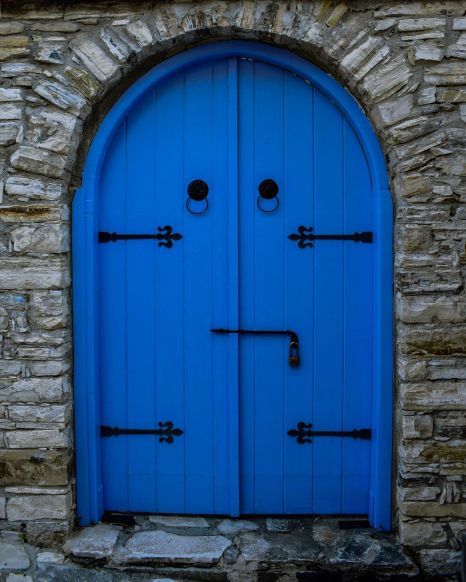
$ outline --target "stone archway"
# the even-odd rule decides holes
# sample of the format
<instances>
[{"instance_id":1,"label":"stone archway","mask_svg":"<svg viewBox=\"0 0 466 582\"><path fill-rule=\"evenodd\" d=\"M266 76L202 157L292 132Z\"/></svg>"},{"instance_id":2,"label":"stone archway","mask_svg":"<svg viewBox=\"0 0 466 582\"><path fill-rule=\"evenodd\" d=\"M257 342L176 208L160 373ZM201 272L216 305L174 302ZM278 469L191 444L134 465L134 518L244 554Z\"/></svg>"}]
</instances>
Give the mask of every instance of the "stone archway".
<instances>
[{"instance_id":1,"label":"stone archway","mask_svg":"<svg viewBox=\"0 0 466 582\"><path fill-rule=\"evenodd\" d=\"M458 486L458 410L462 409L460 360L465 331L463 280L464 245L460 201L464 167L459 150L461 120L458 106L461 96L454 86L462 51L453 38L447 50L450 60L442 62L445 52L418 43L414 18L435 17L423 26L444 38L445 30L461 31L463 11L460 2L439 3L437 7L408 6L353 8L343 3L248 2L160 3L135 7L98 5L91 11L77 6L37 9L34 16L15 4L3 9L12 38L7 60L38 54L35 64L8 62L1 68L7 79L30 76L23 89L12 81L4 96L9 115L3 139L7 149L4 202L0 212L11 240L11 252L2 258L3 288L26 298L6 307L16 327L6 333L6 358L13 360L7 372L7 393L12 403L45 402L60 415L59 429L42 427L34 435L12 429L7 436L7 447L60 449L59 457L44 451L44 471L54 472L58 463L61 479L36 479L40 494L9 492L6 517L15 528L24 518L25 505L40 504L44 495L55 509L47 516L38 509L25 520L32 539L40 529L34 521L51 519L41 531L64 532L72 518L72 496L65 470L70 443L70 396L68 372L70 366L69 253L69 191L78 185L82 162L99 117L133 78L170 54L215 38L252 38L292 49L331 73L354 94L377 131L388 162L396 208L396 246L397 428L398 491L396 504L402 541L411 546L429 545L441 553L458 530L462 508ZM63 40L50 40L48 19L55 20ZM13 469L30 457L16 451L9 462ZM23 20L36 37L30 45ZM18 119L25 121L21 135L14 131ZM41 485L59 484L58 490L40 490ZM434 434L449 439L445 444L434 440ZM18 337L29 325L33 331ZM21 421L24 411L13 411ZM49 356L53 364L41 364Z\"/></svg>"}]
</instances>

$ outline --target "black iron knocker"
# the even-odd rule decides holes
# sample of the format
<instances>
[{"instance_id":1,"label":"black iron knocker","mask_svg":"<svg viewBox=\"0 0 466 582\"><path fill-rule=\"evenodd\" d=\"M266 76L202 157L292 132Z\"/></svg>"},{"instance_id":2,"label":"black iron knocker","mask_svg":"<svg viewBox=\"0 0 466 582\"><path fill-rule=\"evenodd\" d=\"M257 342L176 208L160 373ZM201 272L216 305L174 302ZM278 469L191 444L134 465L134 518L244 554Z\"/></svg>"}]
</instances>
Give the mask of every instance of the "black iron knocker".
<instances>
[{"instance_id":1,"label":"black iron knocker","mask_svg":"<svg viewBox=\"0 0 466 582\"><path fill-rule=\"evenodd\" d=\"M209 191L208 185L204 180L197 179L190 182L187 190L188 194L188 198L186 202L186 208L191 214L198 215L204 214L208 208L208 202L207 198ZM192 201L197 202L204 202L203 208L199 211L193 210Z\"/></svg>"},{"instance_id":2,"label":"black iron knocker","mask_svg":"<svg viewBox=\"0 0 466 582\"><path fill-rule=\"evenodd\" d=\"M264 179L259 185L258 189L259 195L257 199L257 205L260 210L265 213L274 213L278 209L280 202L278 196L279 188L277 183L272 179ZM263 204L262 200L275 200L274 206L270 209L266 209Z\"/></svg>"}]
</instances>

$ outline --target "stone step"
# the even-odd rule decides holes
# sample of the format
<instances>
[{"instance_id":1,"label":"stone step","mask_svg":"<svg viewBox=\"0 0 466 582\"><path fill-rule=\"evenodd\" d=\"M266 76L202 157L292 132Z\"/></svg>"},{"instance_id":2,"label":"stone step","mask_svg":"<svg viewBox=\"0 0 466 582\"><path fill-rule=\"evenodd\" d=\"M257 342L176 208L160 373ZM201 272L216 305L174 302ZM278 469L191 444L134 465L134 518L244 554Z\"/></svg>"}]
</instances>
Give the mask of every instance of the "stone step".
<instances>
[{"instance_id":1,"label":"stone step","mask_svg":"<svg viewBox=\"0 0 466 582\"><path fill-rule=\"evenodd\" d=\"M418 568L404 552L393 534L380 532L370 529L339 529L337 520L325 519L235 519L153 516L135 516L133 525L125 526L106 523L84 528L76 532L63 546L64 554L55 549L41 550L20 543L20 538L0 544L0 573L13 572L24 575L23 582L39 580L115 582L132 581L154 581L271 582L336 582L389 580L395 582L420 580Z\"/></svg>"}]
</instances>

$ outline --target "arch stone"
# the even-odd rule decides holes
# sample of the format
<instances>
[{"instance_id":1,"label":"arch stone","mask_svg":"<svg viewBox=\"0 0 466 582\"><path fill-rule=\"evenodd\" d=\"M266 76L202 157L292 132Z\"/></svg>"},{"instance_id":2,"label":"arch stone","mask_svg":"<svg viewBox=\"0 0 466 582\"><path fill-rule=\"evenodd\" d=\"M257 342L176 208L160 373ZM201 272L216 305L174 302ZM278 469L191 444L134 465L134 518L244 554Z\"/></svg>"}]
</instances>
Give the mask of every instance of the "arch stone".
<instances>
[{"instance_id":1,"label":"arch stone","mask_svg":"<svg viewBox=\"0 0 466 582\"><path fill-rule=\"evenodd\" d=\"M464 126L466 116L464 60L465 10L462 0L431 2L348 2L222 1L125 3L110 1L90 4L39 2L33 8L15 0L2 7L0 54L1 77L0 164L3 197L0 207L0 319L3 344L0 360L0 381L5 420L5 447L0 453L6 476L0 478L0 500L7 502L4 520L0 502L0 529L24 529L30 541L66 535L73 521L73 504L72 359L70 291L70 207L74 190L79 187L87 151L103 116L131 82L168 56L211 40L232 39L256 40L292 50L327 71L352 93L373 125L386 158L395 210L395 319L396 351L393 513L401 541L415 550L426 569L438 569L458 558L458 543L466 509L462 496L465 452L463 419L466 330L465 268L466 264ZM43 515L46 500L53 510Z\"/></svg>"}]
</instances>

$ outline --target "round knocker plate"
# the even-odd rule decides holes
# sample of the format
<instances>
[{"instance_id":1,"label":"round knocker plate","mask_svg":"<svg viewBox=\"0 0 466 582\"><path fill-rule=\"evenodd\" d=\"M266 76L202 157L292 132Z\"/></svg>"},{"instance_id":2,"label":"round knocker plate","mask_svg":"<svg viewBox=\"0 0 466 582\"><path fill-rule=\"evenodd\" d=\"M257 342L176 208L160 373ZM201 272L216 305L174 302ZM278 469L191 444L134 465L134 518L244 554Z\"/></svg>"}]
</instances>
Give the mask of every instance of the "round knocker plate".
<instances>
[{"instance_id":1,"label":"round knocker plate","mask_svg":"<svg viewBox=\"0 0 466 582\"><path fill-rule=\"evenodd\" d=\"M204 214L208 208L208 201L207 197L209 192L209 188L207 183L199 178L190 182L187 189L188 197L186 201L186 208L191 214L198 215Z\"/></svg>"},{"instance_id":2,"label":"round knocker plate","mask_svg":"<svg viewBox=\"0 0 466 582\"><path fill-rule=\"evenodd\" d=\"M259 185L258 189L260 197L261 197L267 200L270 200L274 198L278 195L279 189L278 184L274 180L270 179L264 179Z\"/></svg>"},{"instance_id":3,"label":"round knocker plate","mask_svg":"<svg viewBox=\"0 0 466 582\"><path fill-rule=\"evenodd\" d=\"M208 196L209 190L208 184L204 180L197 179L190 182L188 186L188 196L193 200L198 202L204 200Z\"/></svg>"},{"instance_id":4,"label":"round knocker plate","mask_svg":"<svg viewBox=\"0 0 466 582\"><path fill-rule=\"evenodd\" d=\"M262 212L270 214L275 212L278 208L280 203L278 196L279 188L278 184L272 179L264 179L259 185L258 189L259 195L257 199L257 206Z\"/></svg>"}]
</instances>

